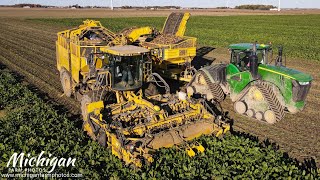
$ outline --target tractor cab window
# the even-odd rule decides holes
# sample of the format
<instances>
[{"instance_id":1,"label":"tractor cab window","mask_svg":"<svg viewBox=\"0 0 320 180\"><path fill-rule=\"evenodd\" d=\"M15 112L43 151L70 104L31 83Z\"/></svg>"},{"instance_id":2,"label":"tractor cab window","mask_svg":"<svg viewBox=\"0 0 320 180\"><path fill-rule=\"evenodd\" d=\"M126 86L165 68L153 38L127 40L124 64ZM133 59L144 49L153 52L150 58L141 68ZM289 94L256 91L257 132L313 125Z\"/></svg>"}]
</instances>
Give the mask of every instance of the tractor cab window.
<instances>
[{"instance_id":1,"label":"tractor cab window","mask_svg":"<svg viewBox=\"0 0 320 180\"><path fill-rule=\"evenodd\" d=\"M233 49L231 52L230 63L236 65L237 65L237 55Z\"/></svg>"},{"instance_id":2,"label":"tractor cab window","mask_svg":"<svg viewBox=\"0 0 320 180\"><path fill-rule=\"evenodd\" d=\"M234 49L231 53L231 63L237 66L240 71L245 71L250 69L250 61L249 57L252 55L252 51L248 50L249 51L234 51ZM256 53L256 54L258 58L258 62L263 64L268 61L267 60L268 51L262 50L258 50Z\"/></svg>"},{"instance_id":3,"label":"tractor cab window","mask_svg":"<svg viewBox=\"0 0 320 180\"><path fill-rule=\"evenodd\" d=\"M252 54L252 52L248 51L243 51L245 52L241 52L239 53L240 63L240 67L242 71L248 70L250 66L249 61L250 61L250 57Z\"/></svg>"},{"instance_id":4,"label":"tractor cab window","mask_svg":"<svg viewBox=\"0 0 320 180\"><path fill-rule=\"evenodd\" d=\"M136 56L115 56L113 55L111 62L111 69L113 76L113 88L119 90L131 90L136 89L142 86L142 80L143 74L142 70L143 66L143 57L142 55Z\"/></svg>"},{"instance_id":5,"label":"tractor cab window","mask_svg":"<svg viewBox=\"0 0 320 180\"><path fill-rule=\"evenodd\" d=\"M252 52L250 51L241 51L235 52L237 51L232 51L231 56L231 63L237 66L240 71L244 71L249 69L250 65L249 64L249 57L250 57Z\"/></svg>"}]
</instances>

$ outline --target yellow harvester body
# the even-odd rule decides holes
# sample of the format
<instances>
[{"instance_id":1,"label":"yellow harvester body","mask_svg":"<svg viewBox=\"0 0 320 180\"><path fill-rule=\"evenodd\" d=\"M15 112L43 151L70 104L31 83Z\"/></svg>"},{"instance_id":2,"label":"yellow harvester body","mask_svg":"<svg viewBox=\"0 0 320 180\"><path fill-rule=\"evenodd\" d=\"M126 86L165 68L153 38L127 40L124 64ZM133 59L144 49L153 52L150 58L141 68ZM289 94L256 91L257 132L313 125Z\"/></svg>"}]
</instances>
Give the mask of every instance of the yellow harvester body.
<instances>
[{"instance_id":1,"label":"yellow harvester body","mask_svg":"<svg viewBox=\"0 0 320 180\"><path fill-rule=\"evenodd\" d=\"M65 96L74 95L81 103L81 109L83 117L83 128L91 138L98 141L101 145L110 147L113 154L117 156L127 164L133 164L138 167L147 162L152 162L152 153L156 150L163 147L170 147L183 143L189 156L195 156L194 148L203 153L204 147L197 143L190 145L183 142L205 135L212 134L218 136L227 132L230 128L229 124L217 116L203 99L194 99L181 92L174 94L158 94L151 96L145 96L142 86L155 76L161 79L161 77L152 72L152 61L149 49L143 47L128 45L138 40L142 34L150 34L155 30L148 27L138 28L119 34L114 33L102 26L99 21L86 20L82 26L57 33L58 37L56 42L57 62L57 68L60 72L60 77ZM170 62L180 61L181 48L176 56L174 45L169 45L164 53L164 57L171 57ZM177 34L182 35L185 29L180 28ZM193 51L189 56L194 56ZM189 40L195 42L194 38ZM184 49L189 52L189 48Z\"/></svg>"},{"instance_id":2,"label":"yellow harvester body","mask_svg":"<svg viewBox=\"0 0 320 180\"><path fill-rule=\"evenodd\" d=\"M194 75L194 71L191 66L191 62L196 55L197 38L193 37L184 36L186 29L187 22L190 16L190 13L171 13L167 18L165 22L162 30L160 35L156 36L154 41L145 42L141 42L140 45L151 50L152 58L153 56L154 71L165 77L178 80L189 82ZM155 39L160 38L168 39L169 41L164 40L159 42ZM176 41L172 42L169 39L177 39Z\"/></svg>"}]
</instances>

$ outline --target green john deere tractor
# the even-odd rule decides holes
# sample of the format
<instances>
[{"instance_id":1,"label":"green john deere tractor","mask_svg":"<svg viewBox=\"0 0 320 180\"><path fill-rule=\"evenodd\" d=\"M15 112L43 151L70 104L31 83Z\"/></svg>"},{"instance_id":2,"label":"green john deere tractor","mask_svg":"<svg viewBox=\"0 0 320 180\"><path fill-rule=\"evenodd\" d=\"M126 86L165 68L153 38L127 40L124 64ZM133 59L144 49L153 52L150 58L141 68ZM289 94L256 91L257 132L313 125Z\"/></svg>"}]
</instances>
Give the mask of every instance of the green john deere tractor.
<instances>
[{"instance_id":1,"label":"green john deere tractor","mask_svg":"<svg viewBox=\"0 0 320 180\"><path fill-rule=\"evenodd\" d=\"M278 55L275 61L274 65L268 62L272 53L272 49L271 45L243 43L239 44L233 44L229 46L231 56L229 64L214 64L201 68L193 78L187 85L187 92L189 95L200 94L204 96L209 100L221 102L228 94L234 103L234 108L237 113L262 121L272 124L283 119L285 112L296 113L304 109L305 105L305 100L310 88L312 79L310 75L287 67L283 64L282 47L278 48Z\"/></svg>"}]
</instances>

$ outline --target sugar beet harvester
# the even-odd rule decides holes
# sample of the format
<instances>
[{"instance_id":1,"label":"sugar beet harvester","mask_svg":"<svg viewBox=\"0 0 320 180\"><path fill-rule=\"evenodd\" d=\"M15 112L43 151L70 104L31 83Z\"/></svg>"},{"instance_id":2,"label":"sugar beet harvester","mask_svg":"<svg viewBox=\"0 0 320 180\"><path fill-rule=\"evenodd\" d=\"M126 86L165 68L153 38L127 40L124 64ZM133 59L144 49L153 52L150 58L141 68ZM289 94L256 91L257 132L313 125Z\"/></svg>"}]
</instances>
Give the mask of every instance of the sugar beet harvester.
<instances>
[{"instance_id":1,"label":"sugar beet harvester","mask_svg":"<svg viewBox=\"0 0 320 180\"><path fill-rule=\"evenodd\" d=\"M81 109L83 117L83 128L91 138L98 141L101 145L110 147L113 154L117 156L127 164L132 164L138 167L145 163L153 162L152 153L156 150L163 147L169 147L180 144L185 147L189 156L195 156L195 151L200 152L204 151L204 147L199 143L189 144L184 142L206 134L212 134L218 136L228 131L230 127L221 116L216 115L203 99L194 99L182 92L175 94L169 94L170 89L160 75L152 72L152 62L150 52L147 48L129 45L130 41L133 41L152 29L147 27L136 29L134 33L126 33L116 34L105 28L97 21L87 20L77 28L59 32L56 43L57 61L57 67L59 71L64 94L69 97L73 95L77 99L81 101ZM166 89L166 94L158 94L147 88L142 88L144 84L151 82Z\"/></svg>"}]
</instances>

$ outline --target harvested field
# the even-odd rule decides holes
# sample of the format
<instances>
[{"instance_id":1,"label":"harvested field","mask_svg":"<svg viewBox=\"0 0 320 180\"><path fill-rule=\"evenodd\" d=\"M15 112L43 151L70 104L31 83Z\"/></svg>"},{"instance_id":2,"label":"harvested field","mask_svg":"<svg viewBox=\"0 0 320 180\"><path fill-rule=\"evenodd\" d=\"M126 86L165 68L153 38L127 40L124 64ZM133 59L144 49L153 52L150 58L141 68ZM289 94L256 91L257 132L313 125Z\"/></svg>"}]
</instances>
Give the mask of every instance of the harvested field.
<instances>
[{"instance_id":1,"label":"harvested field","mask_svg":"<svg viewBox=\"0 0 320 180\"><path fill-rule=\"evenodd\" d=\"M70 9L48 8L50 9L38 8L27 9L19 8L12 8L0 7L0 17L18 17L47 18L81 18L85 17L96 18L101 18L124 17L147 17L166 16L170 14L173 10L138 10L134 9L130 10L122 10L120 9L112 11L107 9ZM280 12L276 11L247 10L228 10L210 9L205 10L174 10L176 11L185 12L189 12L193 15L198 16L227 16L250 15L285 15L308 14L320 14L320 10L284 10Z\"/></svg>"},{"instance_id":2,"label":"harvested field","mask_svg":"<svg viewBox=\"0 0 320 180\"><path fill-rule=\"evenodd\" d=\"M24 76L26 80L38 87L41 91L45 92L53 99L59 103L63 104L73 113L79 113L79 103L72 99L61 96L62 94L58 71L56 70L55 51L56 32L65 29L66 26L40 23L36 21L25 20L20 18L7 18L9 17L17 17L16 13L21 10L9 11L14 13L8 13L8 10L4 11L0 10L0 16L5 16L6 18L1 18L0 41L0 62L15 71ZM269 125L257 122L253 120L242 117L233 113L233 107L229 99L223 103L223 107L230 112L230 116L234 119L234 129L246 132L259 137L261 141L268 139L273 142L279 145L280 149L287 152L291 156L301 161L313 158L320 167L320 114L319 110L320 102L320 76L319 72L320 66L320 62L303 59L288 58L287 66L306 72L311 73L314 79L310 93L307 99L307 106L304 111L295 115L287 114L284 120L274 125ZM218 48L206 56L211 57L215 57L219 60L228 58L226 48ZM40 14L50 17L54 17L50 11L45 13L41 10L36 10L32 12L25 10L21 16L30 17L40 17ZM70 14L64 15L70 17L83 17L83 14L73 14L70 10ZM99 17L107 15L90 14L90 13L85 16ZM158 16L163 16L169 14L169 11L165 11ZM117 12L113 16L123 16L123 13ZM159 15L150 13L148 16L157 16ZM128 12L125 16L131 16ZM53 11L56 14L58 10ZM207 15L214 15L209 13Z\"/></svg>"}]
</instances>

